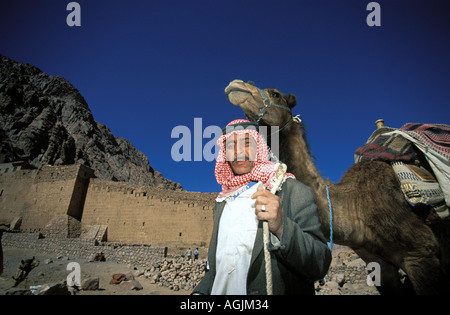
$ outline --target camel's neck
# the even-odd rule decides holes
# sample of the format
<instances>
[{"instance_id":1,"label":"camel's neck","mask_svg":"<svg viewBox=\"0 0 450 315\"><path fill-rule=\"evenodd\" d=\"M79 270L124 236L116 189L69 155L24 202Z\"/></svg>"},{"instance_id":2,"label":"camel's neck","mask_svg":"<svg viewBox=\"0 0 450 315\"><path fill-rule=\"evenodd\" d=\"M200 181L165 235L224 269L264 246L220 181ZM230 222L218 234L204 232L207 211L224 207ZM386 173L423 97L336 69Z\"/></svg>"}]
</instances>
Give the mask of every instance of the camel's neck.
<instances>
[{"instance_id":1,"label":"camel's neck","mask_svg":"<svg viewBox=\"0 0 450 315\"><path fill-rule=\"evenodd\" d=\"M309 151L309 146L304 136L304 131L302 127L295 123L291 123L280 135L280 160L284 162L288 167L288 171L294 174L297 178L299 180L310 187L315 191L319 189L325 183L312 160L312 157Z\"/></svg>"},{"instance_id":2,"label":"camel's neck","mask_svg":"<svg viewBox=\"0 0 450 315\"><path fill-rule=\"evenodd\" d=\"M288 172L294 174L298 180L311 188L315 194L320 218L324 227L329 220L328 203L326 196L325 180L323 180L313 161L309 150L309 146L305 138L304 131L300 124L292 123L286 129L281 132L279 137L280 159L283 162L288 166Z\"/></svg>"}]
</instances>

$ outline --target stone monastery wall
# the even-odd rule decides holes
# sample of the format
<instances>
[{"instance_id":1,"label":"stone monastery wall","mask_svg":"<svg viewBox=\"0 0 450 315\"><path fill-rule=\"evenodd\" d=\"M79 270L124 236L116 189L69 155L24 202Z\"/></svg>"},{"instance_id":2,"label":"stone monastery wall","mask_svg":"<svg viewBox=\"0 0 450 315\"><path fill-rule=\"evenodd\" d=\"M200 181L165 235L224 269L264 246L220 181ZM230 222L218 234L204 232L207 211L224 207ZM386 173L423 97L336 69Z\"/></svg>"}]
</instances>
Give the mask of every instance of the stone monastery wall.
<instances>
[{"instance_id":1,"label":"stone monastery wall","mask_svg":"<svg viewBox=\"0 0 450 315\"><path fill-rule=\"evenodd\" d=\"M134 185L128 183L107 181L95 178L91 169L83 165L73 165L61 167L46 166L32 170L23 168L23 165L15 163L0 164L0 222L4 223L19 222L19 230L23 232L40 232L45 236L46 232L55 230L50 224L80 224L79 228L65 227L70 238L85 233L89 234L89 228L102 226L106 233L101 240L133 244L145 244L171 246L202 247L208 246L213 224L212 211L216 194L176 191L171 191ZM60 219L66 216L71 220Z\"/></svg>"},{"instance_id":2,"label":"stone monastery wall","mask_svg":"<svg viewBox=\"0 0 450 315\"><path fill-rule=\"evenodd\" d=\"M117 242L152 244L162 245L170 243L193 244L204 247L208 244L212 231L212 211L214 203L213 194L206 194L190 192L167 191L134 186L124 183L112 182L96 179L91 179L85 203L82 222L88 225L108 225L108 241Z\"/></svg>"}]
</instances>

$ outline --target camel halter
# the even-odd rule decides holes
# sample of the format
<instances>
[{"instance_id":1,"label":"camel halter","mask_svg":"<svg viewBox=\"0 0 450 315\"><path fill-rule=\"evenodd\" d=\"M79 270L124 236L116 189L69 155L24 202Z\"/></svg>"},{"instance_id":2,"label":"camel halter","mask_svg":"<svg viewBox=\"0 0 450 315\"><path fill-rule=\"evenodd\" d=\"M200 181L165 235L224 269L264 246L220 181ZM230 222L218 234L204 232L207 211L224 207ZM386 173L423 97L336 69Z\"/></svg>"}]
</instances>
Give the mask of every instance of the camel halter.
<instances>
[{"instance_id":1,"label":"camel halter","mask_svg":"<svg viewBox=\"0 0 450 315\"><path fill-rule=\"evenodd\" d=\"M278 104L271 102L265 90L260 89L256 87L260 94L262 98L264 106L260 109L260 112L257 121L256 121L258 124L259 125L261 120L265 114L267 110L271 107L275 107L283 109L287 111L292 114L292 112L290 108L286 106Z\"/></svg>"},{"instance_id":2,"label":"camel halter","mask_svg":"<svg viewBox=\"0 0 450 315\"><path fill-rule=\"evenodd\" d=\"M278 104L271 102L266 91L258 88L259 87L255 87L258 91L262 98L263 102L263 106L260 110L260 112L256 122L259 125L261 125L260 122L263 118L267 111L270 107L275 107L288 111L291 115L291 117L289 121L281 127L275 132L270 135L271 136L275 134L280 132L290 125L293 122L300 124L301 120L298 115L294 116L292 113L292 109L284 105Z\"/></svg>"}]
</instances>

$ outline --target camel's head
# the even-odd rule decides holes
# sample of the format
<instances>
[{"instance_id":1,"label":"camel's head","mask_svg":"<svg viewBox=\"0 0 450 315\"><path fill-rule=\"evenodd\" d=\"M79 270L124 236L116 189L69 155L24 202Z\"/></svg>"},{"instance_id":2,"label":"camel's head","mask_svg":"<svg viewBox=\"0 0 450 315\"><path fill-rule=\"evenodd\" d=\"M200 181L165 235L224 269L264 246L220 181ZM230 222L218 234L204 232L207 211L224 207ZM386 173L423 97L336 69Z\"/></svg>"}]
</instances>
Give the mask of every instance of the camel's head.
<instances>
[{"instance_id":1,"label":"camel's head","mask_svg":"<svg viewBox=\"0 0 450 315\"><path fill-rule=\"evenodd\" d=\"M240 106L249 120L256 122L260 119L259 124L261 125L278 126L283 126L292 118L292 114L290 111L296 104L296 97L292 93L287 96L275 89L270 89L260 90L252 84L243 82L242 80L233 80L225 89L225 93L232 104L235 105ZM268 98L267 103L275 104L277 105L268 107L261 117L261 109L263 109L265 105L262 94L263 90Z\"/></svg>"}]
</instances>

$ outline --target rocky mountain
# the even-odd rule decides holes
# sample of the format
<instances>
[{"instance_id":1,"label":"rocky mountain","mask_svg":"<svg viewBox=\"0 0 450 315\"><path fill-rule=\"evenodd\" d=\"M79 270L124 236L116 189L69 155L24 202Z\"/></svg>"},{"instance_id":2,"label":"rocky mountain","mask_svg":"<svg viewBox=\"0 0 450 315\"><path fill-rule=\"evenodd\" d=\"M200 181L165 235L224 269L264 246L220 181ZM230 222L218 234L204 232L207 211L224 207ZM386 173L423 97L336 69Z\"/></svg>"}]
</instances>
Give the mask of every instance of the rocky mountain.
<instances>
[{"instance_id":1,"label":"rocky mountain","mask_svg":"<svg viewBox=\"0 0 450 315\"><path fill-rule=\"evenodd\" d=\"M0 55L0 163L16 161L25 161L36 168L45 163L56 166L82 163L94 170L97 177L105 180L122 181L140 185L157 187L174 190L182 190L181 185L165 178L150 166L147 156L137 149L127 139L115 137L107 126L95 121L87 103L83 97L75 87L62 77L48 75L32 65L17 62L4 56Z\"/></svg>"}]
</instances>

